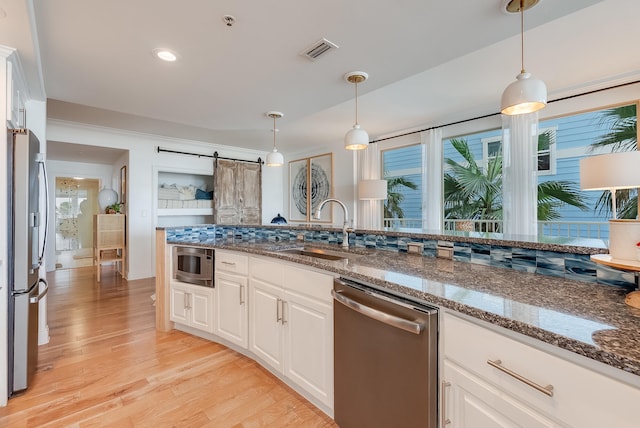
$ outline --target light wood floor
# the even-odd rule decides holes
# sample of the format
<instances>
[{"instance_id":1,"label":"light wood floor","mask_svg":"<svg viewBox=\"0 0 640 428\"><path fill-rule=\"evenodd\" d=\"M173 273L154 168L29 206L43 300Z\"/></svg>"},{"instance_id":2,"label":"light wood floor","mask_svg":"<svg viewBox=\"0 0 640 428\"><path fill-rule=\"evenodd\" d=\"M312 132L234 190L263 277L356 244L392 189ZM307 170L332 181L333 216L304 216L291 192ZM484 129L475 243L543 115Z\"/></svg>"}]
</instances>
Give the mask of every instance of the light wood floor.
<instances>
[{"instance_id":1,"label":"light wood floor","mask_svg":"<svg viewBox=\"0 0 640 428\"><path fill-rule=\"evenodd\" d=\"M337 427L331 419L253 361L223 346L177 331L163 333L155 331L153 306L150 297L154 290L154 280L124 281L107 267L103 267L102 282L97 285L93 267L55 271L49 277L50 290L48 295L50 343L40 347L37 374L29 390L23 395L10 399L7 408L0 408L0 426L19 427L61 426L88 427L245 427Z\"/></svg>"}]
</instances>

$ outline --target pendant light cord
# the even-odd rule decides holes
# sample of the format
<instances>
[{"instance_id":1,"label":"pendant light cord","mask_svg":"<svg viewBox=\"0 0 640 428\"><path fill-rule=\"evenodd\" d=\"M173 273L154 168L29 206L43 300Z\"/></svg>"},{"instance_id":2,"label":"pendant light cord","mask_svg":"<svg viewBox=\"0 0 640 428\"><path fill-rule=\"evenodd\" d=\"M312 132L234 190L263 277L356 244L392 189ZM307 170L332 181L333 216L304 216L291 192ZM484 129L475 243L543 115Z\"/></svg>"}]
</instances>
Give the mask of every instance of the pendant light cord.
<instances>
[{"instance_id":1,"label":"pendant light cord","mask_svg":"<svg viewBox=\"0 0 640 428\"><path fill-rule=\"evenodd\" d=\"M275 115L271 116L273 117L273 146L274 150L278 150L276 148L276 117Z\"/></svg>"},{"instance_id":2,"label":"pendant light cord","mask_svg":"<svg viewBox=\"0 0 640 428\"><path fill-rule=\"evenodd\" d=\"M358 125L358 82L360 78L361 77L356 76L354 80L355 80L355 110L356 116L355 125Z\"/></svg>"},{"instance_id":3,"label":"pendant light cord","mask_svg":"<svg viewBox=\"0 0 640 428\"><path fill-rule=\"evenodd\" d=\"M521 26L521 73L525 73L524 60L524 0L520 0L520 4Z\"/></svg>"}]
</instances>

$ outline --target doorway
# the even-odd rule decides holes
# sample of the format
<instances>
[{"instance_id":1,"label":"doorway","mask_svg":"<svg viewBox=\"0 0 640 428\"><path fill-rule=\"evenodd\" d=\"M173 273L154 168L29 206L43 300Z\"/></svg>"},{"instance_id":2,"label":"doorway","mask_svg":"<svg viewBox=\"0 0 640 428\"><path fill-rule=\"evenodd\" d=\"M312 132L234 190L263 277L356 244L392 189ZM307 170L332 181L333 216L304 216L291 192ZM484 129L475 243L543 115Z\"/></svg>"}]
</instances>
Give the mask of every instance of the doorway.
<instances>
[{"instance_id":1,"label":"doorway","mask_svg":"<svg viewBox=\"0 0 640 428\"><path fill-rule=\"evenodd\" d=\"M89 266L93 266L93 219L98 210L98 204L99 180L74 177L56 177L55 192L55 248L56 260L55 265L56 269L65 269Z\"/></svg>"}]
</instances>

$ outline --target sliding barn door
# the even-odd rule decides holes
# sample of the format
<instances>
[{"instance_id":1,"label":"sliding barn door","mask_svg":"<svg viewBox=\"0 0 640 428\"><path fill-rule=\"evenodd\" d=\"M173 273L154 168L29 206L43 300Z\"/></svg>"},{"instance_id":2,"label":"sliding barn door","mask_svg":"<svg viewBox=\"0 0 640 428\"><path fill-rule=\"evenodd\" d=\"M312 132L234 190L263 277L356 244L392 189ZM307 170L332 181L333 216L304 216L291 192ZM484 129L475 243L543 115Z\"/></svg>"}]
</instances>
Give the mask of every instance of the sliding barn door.
<instances>
[{"instance_id":1,"label":"sliding barn door","mask_svg":"<svg viewBox=\"0 0 640 428\"><path fill-rule=\"evenodd\" d=\"M214 194L215 224L261 224L261 165L257 163L250 163L220 159L215 159L214 164Z\"/></svg>"}]
</instances>

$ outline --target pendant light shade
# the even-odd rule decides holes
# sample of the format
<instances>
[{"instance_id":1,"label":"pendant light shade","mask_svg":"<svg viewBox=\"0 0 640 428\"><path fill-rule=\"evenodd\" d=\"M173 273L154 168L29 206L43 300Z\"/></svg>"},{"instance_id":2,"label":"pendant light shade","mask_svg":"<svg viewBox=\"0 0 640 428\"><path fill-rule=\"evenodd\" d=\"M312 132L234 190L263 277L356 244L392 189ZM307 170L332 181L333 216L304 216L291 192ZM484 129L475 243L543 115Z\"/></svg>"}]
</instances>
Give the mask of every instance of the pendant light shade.
<instances>
[{"instance_id":1,"label":"pendant light shade","mask_svg":"<svg viewBox=\"0 0 640 428\"><path fill-rule=\"evenodd\" d=\"M545 83L541 80L532 78L530 73L522 72L516 77L516 81L507 86L502 96L502 106L501 113L508 115L515 115L529 113L537 111L545 107L547 102L547 89Z\"/></svg>"},{"instance_id":2,"label":"pendant light shade","mask_svg":"<svg viewBox=\"0 0 640 428\"><path fill-rule=\"evenodd\" d=\"M369 137L367 132L361 128L358 122L358 89L357 91L358 84L364 82L368 77L367 73L360 71L355 71L346 74L344 77L347 82L355 84L355 101L356 107L355 111L356 115L355 119L355 123L352 129L347 132L344 139L344 148L348 150L362 150L367 148L369 143Z\"/></svg>"},{"instance_id":3,"label":"pendant light shade","mask_svg":"<svg viewBox=\"0 0 640 428\"><path fill-rule=\"evenodd\" d=\"M266 113L265 112L266 116L273 118L273 148L272 152L268 153L266 157L266 166L276 167L284 165L284 159L283 154L277 151L276 142L276 133L279 131L276 127L276 119L283 117L283 113L275 111L270 111Z\"/></svg>"},{"instance_id":4,"label":"pendant light shade","mask_svg":"<svg viewBox=\"0 0 640 428\"><path fill-rule=\"evenodd\" d=\"M545 107L547 103L547 89L545 83L541 80L533 78L530 73L526 72L524 66L524 10L528 9L537 4L539 0L513 0L506 5L507 12L519 12L521 17L521 73L516 77L516 81L510 84L503 93L501 104L501 113L508 115L516 115L535 112Z\"/></svg>"}]
</instances>

